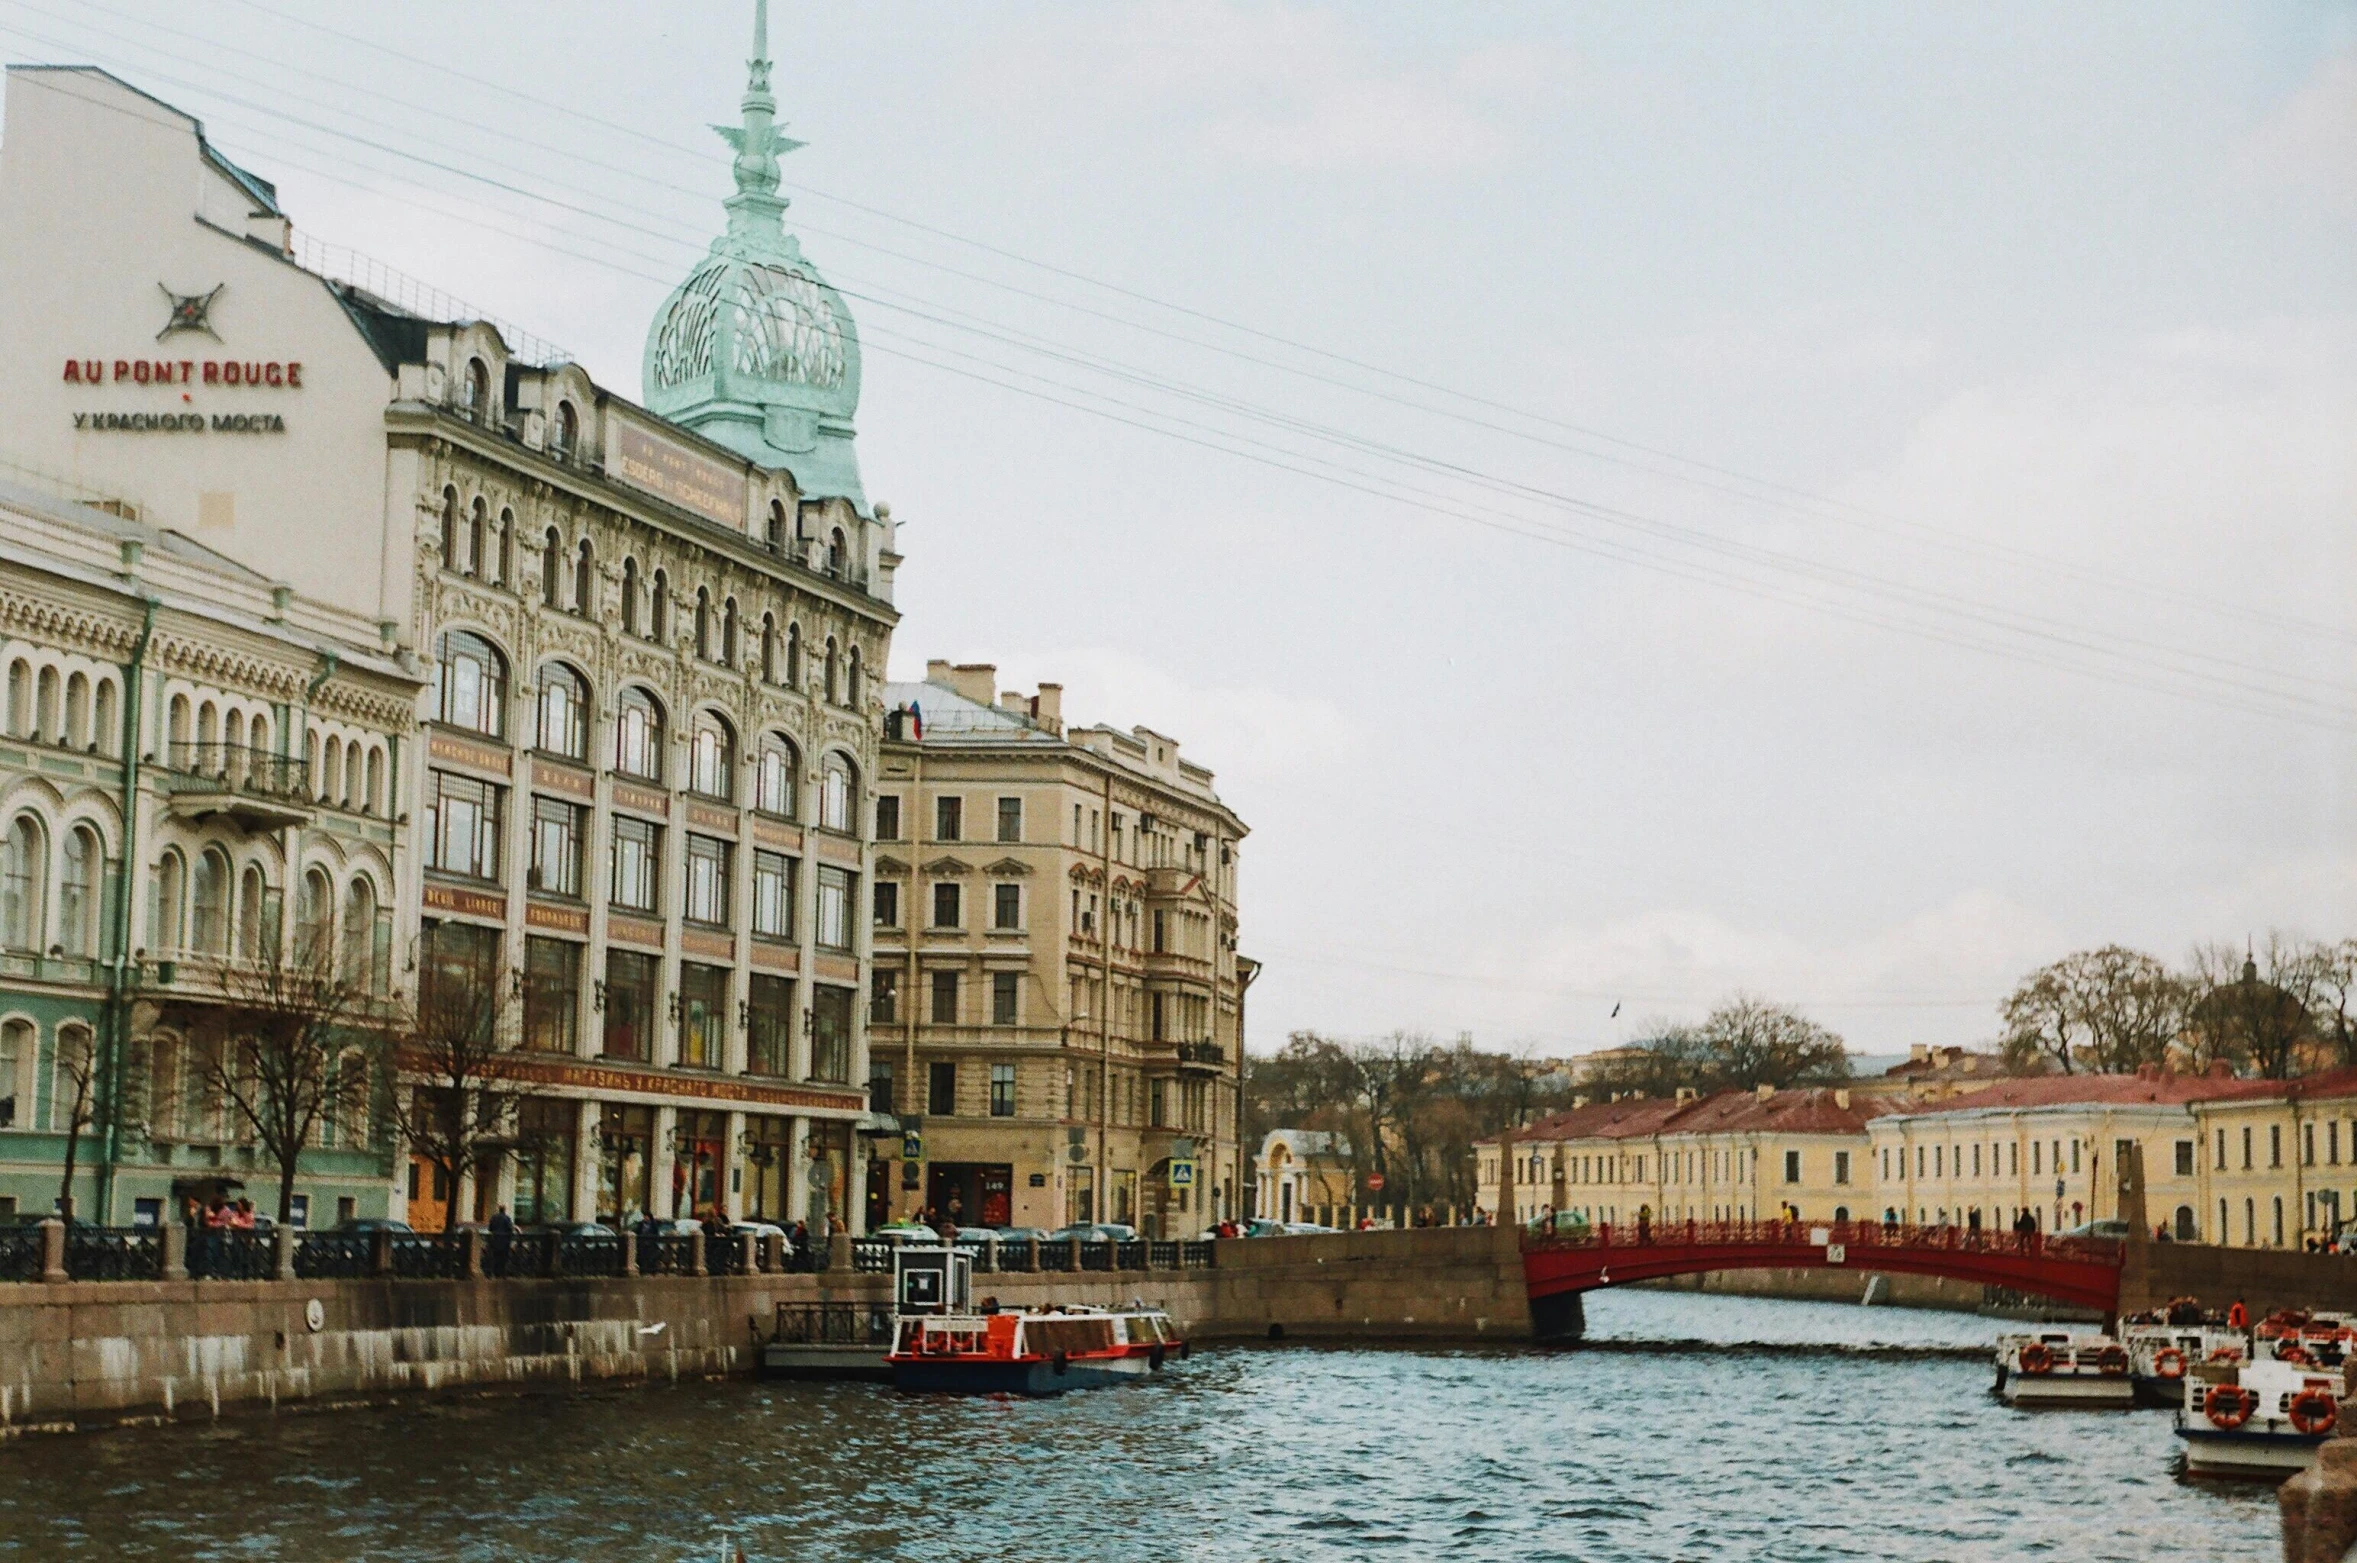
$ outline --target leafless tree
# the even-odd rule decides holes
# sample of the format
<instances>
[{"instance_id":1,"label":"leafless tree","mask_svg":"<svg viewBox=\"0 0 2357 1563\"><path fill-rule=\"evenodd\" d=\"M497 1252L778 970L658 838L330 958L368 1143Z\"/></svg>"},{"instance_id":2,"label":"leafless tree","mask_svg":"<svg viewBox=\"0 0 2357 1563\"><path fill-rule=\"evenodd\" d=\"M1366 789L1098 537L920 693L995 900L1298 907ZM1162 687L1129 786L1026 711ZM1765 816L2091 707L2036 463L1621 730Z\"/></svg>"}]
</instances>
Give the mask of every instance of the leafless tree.
<instances>
[{"instance_id":1,"label":"leafless tree","mask_svg":"<svg viewBox=\"0 0 2357 1563\"><path fill-rule=\"evenodd\" d=\"M399 1082L389 1111L395 1134L410 1153L436 1170L444 1201L445 1229L457 1223L460 1181L466 1170L513 1151L522 1091L521 1061L509 1034L510 978L495 961L429 955L421 964L417 1004L396 1048Z\"/></svg>"},{"instance_id":2,"label":"leafless tree","mask_svg":"<svg viewBox=\"0 0 2357 1563\"><path fill-rule=\"evenodd\" d=\"M1840 1036L1791 1009L1739 993L1713 1010L1699 1029L1721 1088L1749 1090L1764 1084L1781 1089L1807 1080L1848 1079L1850 1067L1846 1049Z\"/></svg>"},{"instance_id":3,"label":"leafless tree","mask_svg":"<svg viewBox=\"0 0 2357 1563\"><path fill-rule=\"evenodd\" d=\"M58 1082L63 1088L58 1105L63 1117L66 1142L58 1204L59 1213L69 1222L75 1217L74 1188L80 1143L95 1121L100 1057L94 1034L88 1028L62 1028L58 1035Z\"/></svg>"},{"instance_id":4,"label":"leafless tree","mask_svg":"<svg viewBox=\"0 0 2357 1563\"><path fill-rule=\"evenodd\" d=\"M2222 1062L2275 1080L2296 1075L2318 1038L2312 1003L2317 997L2317 966L2307 941L2271 932L2262 948L2238 953L2228 944L2198 946L2191 961L2193 996L2188 1013L2188 1031L2197 1063Z\"/></svg>"},{"instance_id":5,"label":"leafless tree","mask_svg":"<svg viewBox=\"0 0 2357 1563\"><path fill-rule=\"evenodd\" d=\"M2165 1062L2185 1028L2192 986L2154 957L2116 945L2074 953L2026 975L1999 1007L2004 1032L2000 1047L2009 1066L2022 1071L2052 1067L2062 1072L2129 1073L2144 1065Z\"/></svg>"}]
</instances>

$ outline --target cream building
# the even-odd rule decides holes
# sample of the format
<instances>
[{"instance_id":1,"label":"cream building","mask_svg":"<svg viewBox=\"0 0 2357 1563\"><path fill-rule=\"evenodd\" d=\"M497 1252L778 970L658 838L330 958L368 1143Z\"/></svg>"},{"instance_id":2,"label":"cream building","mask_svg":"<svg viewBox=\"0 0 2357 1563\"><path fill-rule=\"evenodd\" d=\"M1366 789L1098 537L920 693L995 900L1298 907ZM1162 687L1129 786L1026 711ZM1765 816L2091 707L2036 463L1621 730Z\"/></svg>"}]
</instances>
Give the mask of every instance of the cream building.
<instances>
[{"instance_id":1,"label":"cream building","mask_svg":"<svg viewBox=\"0 0 2357 1563\"><path fill-rule=\"evenodd\" d=\"M1245 991L1257 967L1237 950L1237 887L1243 824L1217 797L1211 772L1181 756L1178 741L1147 729L1066 728L1055 684L1028 696L997 692L995 667L931 662L924 683L892 684L877 790L871 1076L875 1105L922 1125L917 1158L876 1172L891 1183L899 1213L928 1208L970 1224L1046 1226L1105 1219L1177 1236L1239 1213L1239 1072ZM879 1140L879 1155L908 1146Z\"/></svg>"},{"instance_id":2,"label":"cream building","mask_svg":"<svg viewBox=\"0 0 2357 1563\"><path fill-rule=\"evenodd\" d=\"M290 699L279 664L185 674L191 727L162 708L166 744L241 743L306 772L365 839L370 801L394 919L388 955L400 987L461 967L507 974L518 999L501 1022L522 1050L521 1156L494 1153L461 1191L462 1212L553 1219L705 1210L859 1223L863 1200L871 802L897 558L889 512L865 498L852 449L860 360L851 315L783 229L767 48L756 38L724 231L659 312L647 335L644 407L595 384L561 354L407 280L299 238L269 183L227 162L190 117L95 69L11 68L0 176L0 459L118 496L145 520L269 581L322 627L365 644L313 655ZM393 730L346 690L378 663L412 670L413 705ZM414 1167L395 1195L421 1221L441 1207ZM415 822L416 853L396 852L384 820ZM304 698L326 708L307 726L282 714ZM160 836L133 847L152 871Z\"/></svg>"},{"instance_id":3,"label":"cream building","mask_svg":"<svg viewBox=\"0 0 2357 1563\"><path fill-rule=\"evenodd\" d=\"M1328 1131L1293 1129L1269 1130L1253 1159L1253 1217L1288 1223L1318 1220L1312 1213L1350 1208L1357 1194L1350 1145L1346 1138Z\"/></svg>"}]
</instances>

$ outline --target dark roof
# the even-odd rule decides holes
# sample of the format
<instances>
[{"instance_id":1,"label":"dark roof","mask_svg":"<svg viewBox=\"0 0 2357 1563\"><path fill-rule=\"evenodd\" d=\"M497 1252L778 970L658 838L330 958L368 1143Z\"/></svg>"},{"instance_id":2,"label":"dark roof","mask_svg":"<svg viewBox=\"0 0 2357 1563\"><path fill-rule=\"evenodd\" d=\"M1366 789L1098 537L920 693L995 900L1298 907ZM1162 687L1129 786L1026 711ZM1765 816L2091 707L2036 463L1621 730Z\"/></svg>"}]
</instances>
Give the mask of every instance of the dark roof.
<instances>
[{"instance_id":1,"label":"dark roof","mask_svg":"<svg viewBox=\"0 0 2357 1563\"><path fill-rule=\"evenodd\" d=\"M1970 1094L1912 1108L1917 1113L1960 1113L1999 1109L2029 1109L2078 1105L2183 1106L2198 1102L2246 1100L2332 1098L2357 1096L2357 1068L2346 1068L2290 1080L2253 1079L2213 1074L2192 1074L2150 1069L2134 1074L2061 1074L2011 1078Z\"/></svg>"},{"instance_id":2,"label":"dark roof","mask_svg":"<svg viewBox=\"0 0 2357 1563\"><path fill-rule=\"evenodd\" d=\"M1729 1090L1687 1100L1631 1098L1574 1109L1542 1119L1517 1132L1518 1138L1529 1140L1581 1139L1638 1139L1661 1135L1748 1132L1819 1134L1858 1134L1872 1118L1903 1110L1902 1104L1862 1094L1851 1095L1843 1106L1836 1086L1778 1090L1764 1097L1754 1091Z\"/></svg>"}]
</instances>

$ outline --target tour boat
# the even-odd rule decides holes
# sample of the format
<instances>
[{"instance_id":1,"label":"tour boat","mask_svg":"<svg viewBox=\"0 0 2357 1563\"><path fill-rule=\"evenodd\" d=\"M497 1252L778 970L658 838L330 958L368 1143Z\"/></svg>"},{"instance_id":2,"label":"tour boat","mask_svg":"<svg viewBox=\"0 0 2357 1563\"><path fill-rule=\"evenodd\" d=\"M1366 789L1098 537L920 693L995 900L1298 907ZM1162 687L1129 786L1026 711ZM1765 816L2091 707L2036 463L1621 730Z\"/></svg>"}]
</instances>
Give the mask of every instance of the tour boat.
<instances>
[{"instance_id":1,"label":"tour boat","mask_svg":"<svg viewBox=\"0 0 2357 1563\"><path fill-rule=\"evenodd\" d=\"M2252 1477L2278 1482L2312 1465L2317 1447L2333 1434L2344 1380L2338 1371L2321 1372L2283 1361L2263 1359L2240 1364L2203 1365L2188 1378L2185 1402L2175 1414L2175 1434L2185 1441L2185 1470L2190 1475L2209 1477Z\"/></svg>"},{"instance_id":2,"label":"tour boat","mask_svg":"<svg viewBox=\"0 0 2357 1563\"><path fill-rule=\"evenodd\" d=\"M2126 1347L2110 1336L2052 1332L2035 1335L2008 1335L1999 1339L1996 1355L1997 1377L1996 1390L2008 1404L2020 1407L2114 1408L2133 1405L2132 1360Z\"/></svg>"},{"instance_id":3,"label":"tour boat","mask_svg":"<svg viewBox=\"0 0 2357 1563\"><path fill-rule=\"evenodd\" d=\"M2338 1369L2357 1346L2357 1332L2347 1315L2287 1309L2271 1314L2253 1329L2252 1352L2254 1357L2314 1369Z\"/></svg>"},{"instance_id":4,"label":"tour boat","mask_svg":"<svg viewBox=\"0 0 2357 1563\"><path fill-rule=\"evenodd\" d=\"M1141 1307L1117 1311L1069 1306L1043 1312L1008 1310L992 1312L901 1316L889 1362L896 1386L905 1391L1057 1395L1069 1390L1142 1380L1161 1370L1169 1359L1186 1357L1188 1349L1164 1311Z\"/></svg>"},{"instance_id":5,"label":"tour boat","mask_svg":"<svg viewBox=\"0 0 2357 1563\"><path fill-rule=\"evenodd\" d=\"M2130 1355L2133 1397L2141 1404L2182 1405L2188 1373L2202 1363L2240 1363L2249 1357L2249 1339L2244 1333L2213 1325L2123 1324L2120 1339Z\"/></svg>"}]
</instances>

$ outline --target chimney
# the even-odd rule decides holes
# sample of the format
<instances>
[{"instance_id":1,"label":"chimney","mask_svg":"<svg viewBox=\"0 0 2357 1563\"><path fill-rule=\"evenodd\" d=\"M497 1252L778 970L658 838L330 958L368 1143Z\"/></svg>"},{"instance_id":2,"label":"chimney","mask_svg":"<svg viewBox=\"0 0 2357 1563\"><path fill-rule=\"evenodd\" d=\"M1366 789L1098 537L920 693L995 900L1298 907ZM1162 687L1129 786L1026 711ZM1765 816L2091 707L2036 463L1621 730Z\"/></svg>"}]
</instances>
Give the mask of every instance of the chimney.
<instances>
[{"instance_id":1,"label":"chimney","mask_svg":"<svg viewBox=\"0 0 2357 1563\"><path fill-rule=\"evenodd\" d=\"M1000 691L997 700L999 709L1027 717L1030 713L1030 701L1017 691Z\"/></svg>"},{"instance_id":2,"label":"chimney","mask_svg":"<svg viewBox=\"0 0 2357 1563\"><path fill-rule=\"evenodd\" d=\"M1676 1100L1681 1105L1693 1101L1697 1094L1695 1088L1689 1087L1679 1087L1676 1091Z\"/></svg>"},{"instance_id":3,"label":"chimney","mask_svg":"<svg viewBox=\"0 0 2357 1563\"><path fill-rule=\"evenodd\" d=\"M1776 1088L1771 1084L1762 1082L1756 1089L1756 1096L1758 1101L1765 1102L1771 1099L1776 1093Z\"/></svg>"},{"instance_id":4,"label":"chimney","mask_svg":"<svg viewBox=\"0 0 2357 1563\"><path fill-rule=\"evenodd\" d=\"M956 664L947 667L948 678L944 681L962 697L979 705L990 706L995 698L996 687L995 666L988 664Z\"/></svg>"},{"instance_id":5,"label":"chimney","mask_svg":"<svg viewBox=\"0 0 2357 1563\"><path fill-rule=\"evenodd\" d=\"M1838 1088L1833 1093L1836 1108L1845 1112L1851 1108L1851 1092L1846 1088Z\"/></svg>"},{"instance_id":6,"label":"chimney","mask_svg":"<svg viewBox=\"0 0 2357 1563\"><path fill-rule=\"evenodd\" d=\"M1909 1064L1917 1064L1924 1063L1927 1059L1929 1051L1928 1046L1924 1044L1910 1044L1909 1059ZM938 664L945 667L947 664ZM932 677L929 671L928 678Z\"/></svg>"},{"instance_id":7,"label":"chimney","mask_svg":"<svg viewBox=\"0 0 2357 1563\"><path fill-rule=\"evenodd\" d=\"M1059 737L1063 732L1063 721L1061 711L1062 686L1057 683L1042 682L1033 701L1033 717L1040 725Z\"/></svg>"}]
</instances>

